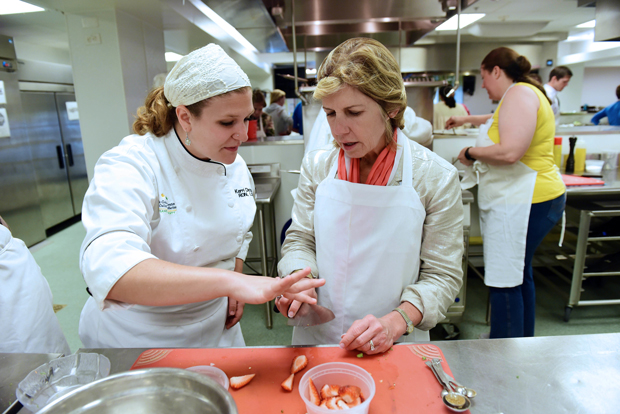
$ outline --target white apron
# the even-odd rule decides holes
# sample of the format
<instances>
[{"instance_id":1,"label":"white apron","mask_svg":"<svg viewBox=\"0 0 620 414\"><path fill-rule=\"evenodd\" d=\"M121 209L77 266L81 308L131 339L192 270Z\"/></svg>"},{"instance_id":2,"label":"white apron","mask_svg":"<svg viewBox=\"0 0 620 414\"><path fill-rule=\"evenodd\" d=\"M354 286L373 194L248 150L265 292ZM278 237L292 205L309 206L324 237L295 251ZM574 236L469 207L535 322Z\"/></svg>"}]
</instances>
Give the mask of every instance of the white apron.
<instances>
[{"instance_id":1,"label":"white apron","mask_svg":"<svg viewBox=\"0 0 620 414\"><path fill-rule=\"evenodd\" d=\"M514 287L522 284L528 224L537 172L519 161L511 165L493 166L477 161L468 170L466 177L462 180L462 189L469 189L478 183L478 202L483 248L485 272L485 285L500 288ZM493 121L491 117L480 129L475 147L484 147L496 144L487 135Z\"/></svg>"},{"instance_id":2,"label":"white apron","mask_svg":"<svg viewBox=\"0 0 620 414\"><path fill-rule=\"evenodd\" d=\"M71 352L53 309L52 294L48 283L31 253L22 240L13 237L7 228L0 224L0 353L62 353L68 356Z\"/></svg>"},{"instance_id":3,"label":"white apron","mask_svg":"<svg viewBox=\"0 0 620 414\"><path fill-rule=\"evenodd\" d=\"M379 317L386 315L401 303L401 295L405 287L417 281L420 264L420 248L426 211L412 185L412 161L408 139L398 130L398 146L402 145L403 161L403 178L401 186L378 186L352 183L334 178L337 172L337 160L333 165L327 178L320 183L317 190L314 217L318 269L320 277L326 279L326 286L318 289L318 303L334 311L335 319L325 324L306 328L294 328L292 345L337 344L353 323L369 314ZM429 332L417 330L407 336L403 336L398 340L407 342L429 340ZM395 161L394 169L399 167Z\"/></svg>"}]
</instances>

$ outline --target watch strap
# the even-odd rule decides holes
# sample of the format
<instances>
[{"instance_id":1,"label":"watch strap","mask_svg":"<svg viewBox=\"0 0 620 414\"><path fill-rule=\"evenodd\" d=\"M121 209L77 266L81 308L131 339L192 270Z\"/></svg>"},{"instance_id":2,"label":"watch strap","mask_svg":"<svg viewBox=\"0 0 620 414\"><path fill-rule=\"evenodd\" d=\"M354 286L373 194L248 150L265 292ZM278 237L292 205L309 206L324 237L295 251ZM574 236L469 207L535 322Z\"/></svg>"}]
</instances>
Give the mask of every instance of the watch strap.
<instances>
[{"instance_id":1,"label":"watch strap","mask_svg":"<svg viewBox=\"0 0 620 414\"><path fill-rule=\"evenodd\" d=\"M398 308L394 308L393 310L397 312L402 316L405 321L407 326L406 331L403 335L407 335L413 332L414 328L413 324L409 317L407 315L402 309Z\"/></svg>"},{"instance_id":2,"label":"watch strap","mask_svg":"<svg viewBox=\"0 0 620 414\"><path fill-rule=\"evenodd\" d=\"M469 153L469 150L473 147L468 147L465 151L465 158L470 161L476 161L476 158L472 157Z\"/></svg>"}]
</instances>

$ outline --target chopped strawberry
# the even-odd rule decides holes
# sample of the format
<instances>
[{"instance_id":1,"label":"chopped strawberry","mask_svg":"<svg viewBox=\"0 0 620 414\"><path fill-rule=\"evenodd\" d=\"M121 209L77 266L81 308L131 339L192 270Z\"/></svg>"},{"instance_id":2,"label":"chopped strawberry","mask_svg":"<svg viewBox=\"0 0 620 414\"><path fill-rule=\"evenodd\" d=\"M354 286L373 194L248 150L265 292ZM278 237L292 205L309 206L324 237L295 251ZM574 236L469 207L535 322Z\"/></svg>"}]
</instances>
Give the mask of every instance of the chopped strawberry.
<instances>
[{"instance_id":1,"label":"chopped strawberry","mask_svg":"<svg viewBox=\"0 0 620 414\"><path fill-rule=\"evenodd\" d=\"M326 384L321 388L320 395L322 399L326 399L332 397L338 397L339 395L339 388L341 388L337 385L332 385Z\"/></svg>"},{"instance_id":2,"label":"chopped strawberry","mask_svg":"<svg viewBox=\"0 0 620 414\"><path fill-rule=\"evenodd\" d=\"M338 409L349 409L350 407L342 399L338 399L337 401L337 405Z\"/></svg>"},{"instance_id":3,"label":"chopped strawberry","mask_svg":"<svg viewBox=\"0 0 620 414\"><path fill-rule=\"evenodd\" d=\"M295 357L292 364L291 369L291 373L294 374L304 369L308 364L308 358L304 355L300 355L296 357Z\"/></svg>"},{"instance_id":4,"label":"chopped strawberry","mask_svg":"<svg viewBox=\"0 0 620 414\"><path fill-rule=\"evenodd\" d=\"M343 386L339 388L339 395L347 404L351 403L361 396L361 390L358 386L346 385L348 386Z\"/></svg>"},{"instance_id":5,"label":"chopped strawberry","mask_svg":"<svg viewBox=\"0 0 620 414\"><path fill-rule=\"evenodd\" d=\"M232 389L239 389L248 384L255 376L255 374L249 374L244 376L232 377L230 379L230 385Z\"/></svg>"},{"instance_id":6,"label":"chopped strawberry","mask_svg":"<svg viewBox=\"0 0 620 414\"><path fill-rule=\"evenodd\" d=\"M327 404L327 400L322 400L322 401L319 407L323 408L328 409Z\"/></svg>"},{"instance_id":7,"label":"chopped strawberry","mask_svg":"<svg viewBox=\"0 0 620 414\"><path fill-rule=\"evenodd\" d=\"M360 397L357 397L352 403L348 403L349 407L354 407L359 405L363 402L362 401Z\"/></svg>"},{"instance_id":8,"label":"chopped strawberry","mask_svg":"<svg viewBox=\"0 0 620 414\"><path fill-rule=\"evenodd\" d=\"M291 374L285 381L281 383L281 386L284 390L289 392L292 391L294 378L294 374Z\"/></svg>"},{"instance_id":9,"label":"chopped strawberry","mask_svg":"<svg viewBox=\"0 0 620 414\"><path fill-rule=\"evenodd\" d=\"M318 406L320 405L321 401L319 394L315 385L311 378L309 378L309 389L310 401L314 404Z\"/></svg>"},{"instance_id":10,"label":"chopped strawberry","mask_svg":"<svg viewBox=\"0 0 620 414\"><path fill-rule=\"evenodd\" d=\"M338 401L343 401L338 397L330 397L325 400L326 402L326 407L329 409L335 410L339 410L341 409L339 406Z\"/></svg>"}]
</instances>

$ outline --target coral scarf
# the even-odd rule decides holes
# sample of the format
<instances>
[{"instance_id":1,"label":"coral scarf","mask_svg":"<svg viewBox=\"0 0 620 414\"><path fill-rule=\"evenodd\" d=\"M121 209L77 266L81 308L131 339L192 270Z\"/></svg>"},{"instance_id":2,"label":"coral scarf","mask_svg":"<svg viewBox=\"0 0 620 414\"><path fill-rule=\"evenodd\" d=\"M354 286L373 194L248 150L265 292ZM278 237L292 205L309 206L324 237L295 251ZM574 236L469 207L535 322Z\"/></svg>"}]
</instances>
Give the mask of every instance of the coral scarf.
<instances>
[{"instance_id":1,"label":"coral scarf","mask_svg":"<svg viewBox=\"0 0 620 414\"><path fill-rule=\"evenodd\" d=\"M396 155L396 151L390 149L386 146L380 153L371 169L365 184L371 185L386 186L393 168ZM355 183L360 183L360 158L352 158L350 164L351 166L349 174L347 174L344 149L340 149L338 157L338 179ZM395 128L393 138L395 143L397 140L397 131Z\"/></svg>"}]
</instances>

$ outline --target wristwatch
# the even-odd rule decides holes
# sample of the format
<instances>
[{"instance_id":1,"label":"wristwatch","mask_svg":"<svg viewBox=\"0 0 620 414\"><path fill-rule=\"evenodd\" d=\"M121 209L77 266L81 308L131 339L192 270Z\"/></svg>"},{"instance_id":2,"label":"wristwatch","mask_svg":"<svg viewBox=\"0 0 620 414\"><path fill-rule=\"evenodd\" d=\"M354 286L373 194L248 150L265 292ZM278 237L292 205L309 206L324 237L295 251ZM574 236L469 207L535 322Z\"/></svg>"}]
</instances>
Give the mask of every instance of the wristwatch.
<instances>
[{"instance_id":1,"label":"wristwatch","mask_svg":"<svg viewBox=\"0 0 620 414\"><path fill-rule=\"evenodd\" d=\"M469 150L473 147L468 147L465 151L465 158L470 161L476 161L476 158L472 157L469 153Z\"/></svg>"},{"instance_id":2,"label":"wristwatch","mask_svg":"<svg viewBox=\"0 0 620 414\"><path fill-rule=\"evenodd\" d=\"M399 308L395 308L392 310L396 311L402 316L406 323L406 332L402 335L407 335L413 332L414 328L414 326L412 322L405 312L401 309Z\"/></svg>"}]
</instances>

